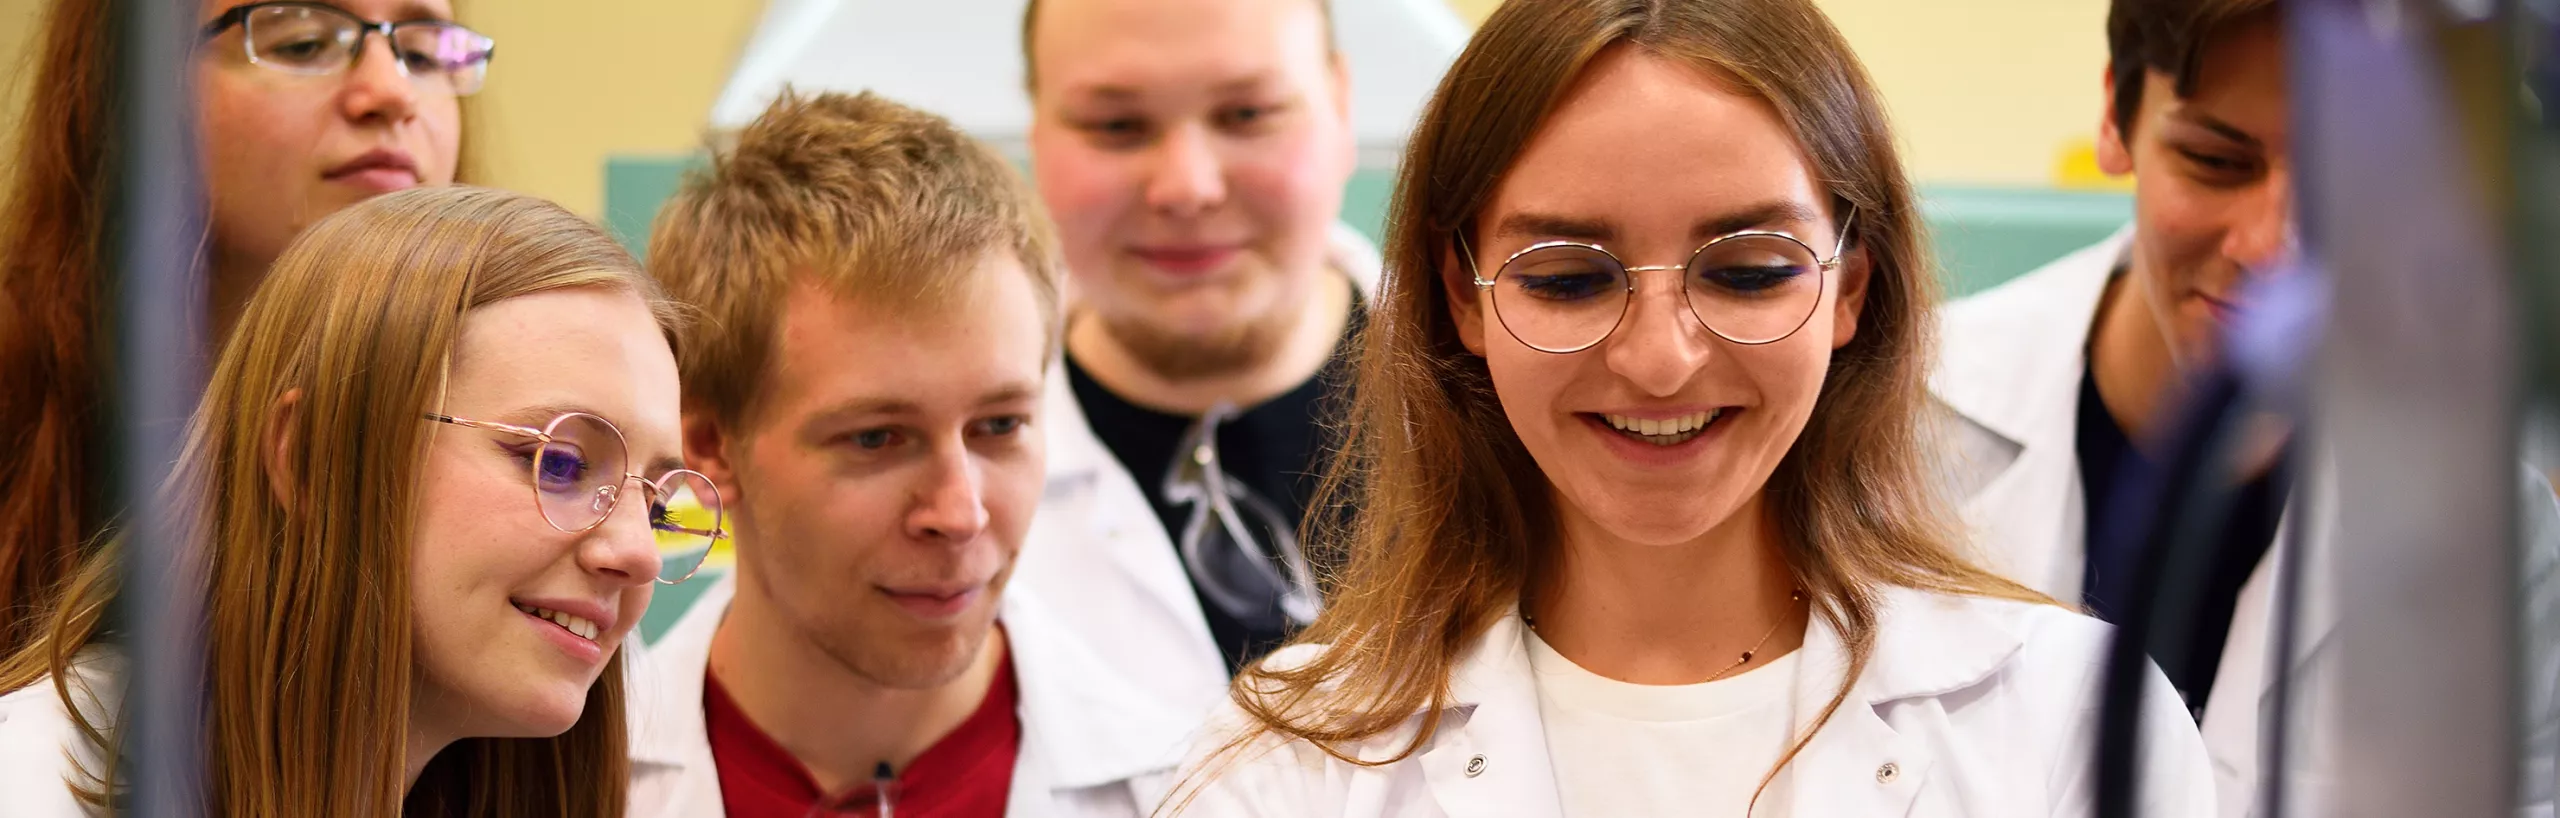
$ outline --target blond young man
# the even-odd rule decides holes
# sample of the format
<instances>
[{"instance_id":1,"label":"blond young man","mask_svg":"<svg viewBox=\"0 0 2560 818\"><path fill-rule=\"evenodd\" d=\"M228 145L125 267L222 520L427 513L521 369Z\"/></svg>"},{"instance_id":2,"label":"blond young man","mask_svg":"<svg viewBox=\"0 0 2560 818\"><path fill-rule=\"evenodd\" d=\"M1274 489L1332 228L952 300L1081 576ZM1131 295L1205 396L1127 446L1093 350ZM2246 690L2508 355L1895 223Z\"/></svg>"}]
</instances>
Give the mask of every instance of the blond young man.
<instances>
[{"instance_id":1,"label":"blond young man","mask_svg":"<svg viewBox=\"0 0 2560 818\"><path fill-rule=\"evenodd\" d=\"M687 462L720 481L737 544L737 565L655 646L634 696L634 814L690 817L864 814L1136 816L1155 803L1192 723L1145 695L1061 619L1025 589L1007 587L1043 488L1042 396L1060 328L1059 268L1046 216L1008 165L943 119L868 95L784 95L659 214L648 261L671 294L704 314L680 344Z\"/></svg>"}]
</instances>

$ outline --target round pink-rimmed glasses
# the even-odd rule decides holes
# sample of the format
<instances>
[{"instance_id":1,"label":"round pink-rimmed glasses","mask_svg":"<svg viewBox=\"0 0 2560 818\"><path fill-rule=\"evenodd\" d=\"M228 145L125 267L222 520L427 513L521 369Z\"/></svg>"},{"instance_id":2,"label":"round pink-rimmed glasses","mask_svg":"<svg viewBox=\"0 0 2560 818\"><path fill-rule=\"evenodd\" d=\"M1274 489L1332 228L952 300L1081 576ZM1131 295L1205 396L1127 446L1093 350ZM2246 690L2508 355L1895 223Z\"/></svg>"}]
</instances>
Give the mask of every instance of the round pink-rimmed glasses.
<instances>
[{"instance_id":1,"label":"round pink-rimmed glasses","mask_svg":"<svg viewBox=\"0 0 2560 818\"><path fill-rule=\"evenodd\" d=\"M526 460L538 511L555 530L579 534L601 525L615 509L626 481L638 480L649 503L649 518L661 566L655 581L673 586L694 576L713 547L727 536L723 527L723 510L717 486L706 476L688 469L672 469L654 480L630 471L626 439L612 422L590 413L572 411L560 414L540 428L426 413L427 420L528 438L533 444L518 455Z\"/></svg>"}]
</instances>

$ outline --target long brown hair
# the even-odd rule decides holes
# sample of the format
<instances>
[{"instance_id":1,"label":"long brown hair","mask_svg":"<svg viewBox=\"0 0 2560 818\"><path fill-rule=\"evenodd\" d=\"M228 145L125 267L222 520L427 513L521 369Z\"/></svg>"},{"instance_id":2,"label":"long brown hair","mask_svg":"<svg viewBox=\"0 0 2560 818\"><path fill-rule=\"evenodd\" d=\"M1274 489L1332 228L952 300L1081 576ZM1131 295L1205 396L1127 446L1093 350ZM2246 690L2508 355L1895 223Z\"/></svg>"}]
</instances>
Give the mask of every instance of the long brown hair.
<instances>
[{"instance_id":1,"label":"long brown hair","mask_svg":"<svg viewBox=\"0 0 2560 818\"><path fill-rule=\"evenodd\" d=\"M1459 230L1470 228L1527 141L1589 59L1618 43L1734 80L1775 107L1838 204L1858 213L1850 242L1865 253L1872 270L1855 339L1834 353L1811 419L1765 487L1787 560L1818 615L1838 631L1851 657L1845 680L1814 724L1828 723L1873 653L1880 590L1894 586L2039 601L2045 598L1967 563L1954 550L1948 511L1924 469L1921 426L1934 274L1924 252L1916 204L1873 86L1845 42L1809 0L1509 0L1494 12L1446 74L1409 141L1389 219L1384 286L1361 339L1345 448L1328 472L1322 497L1349 521L1324 537L1348 550L1332 603L1297 641L1324 646L1308 663L1247 669L1231 690L1249 725L1185 785L1190 789L1260 737L1302 740L1345 762L1372 766L1397 762L1418 751L1437 729L1455 664L1549 564L1559 528L1546 481L1505 418L1484 361L1461 346L1440 268ZM1358 758L1349 745L1396 730L1418 714L1423 723L1413 742L1386 758ZM1797 737L1779 768L1811 737Z\"/></svg>"},{"instance_id":2,"label":"long brown hair","mask_svg":"<svg viewBox=\"0 0 2560 818\"><path fill-rule=\"evenodd\" d=\"M32 640L43 599L80 562L81 544L105 523L100 499L92 496L104 376L95 333L105 304L98 275L110 162L106 138L113 128L113 107L107 98L118 51L103 0L55 0L44 18L10 163L8 192L0 202L0 474L6 474L12 489L0 495L0 656Z\"/></svg>"},{"instance_id":3,"label":"long brown hair","mask_svg":"<svg viewBox=\"0 0 2560 818\"><path fill-rule=\"evenodd\" d=\"M622 248L598 228L545 201L497 191L453 186L379 196L323 219L297 238L275 264L222 352L171 483L170 497L193 513L205 578L206 803L214 815L390 815L411 815L620 816L627 770L621 657L609 661L574 727L554 739L464 739L442 750L404 797L406 734L414 671L409 556L429 429L421 414L438 408L457 335L470 310L517 296L563 288L596 287L639 293L668 318L654 284ZM58 689L83 648L118 637L102 616L112 605L117 549L109 546L88 561L60 599L40 640L0 665L0 691L17 690L52 675ZM292 443L279 476L263 453L278 422ZM74 708L84 733L113 756L114 739ZM92 801L111 801L112 781L95 779L81 789ZM297 389L300 402L283 415L279 399ZM279 480L292 500L278 501Z\"/></svg>"}]
</instances>

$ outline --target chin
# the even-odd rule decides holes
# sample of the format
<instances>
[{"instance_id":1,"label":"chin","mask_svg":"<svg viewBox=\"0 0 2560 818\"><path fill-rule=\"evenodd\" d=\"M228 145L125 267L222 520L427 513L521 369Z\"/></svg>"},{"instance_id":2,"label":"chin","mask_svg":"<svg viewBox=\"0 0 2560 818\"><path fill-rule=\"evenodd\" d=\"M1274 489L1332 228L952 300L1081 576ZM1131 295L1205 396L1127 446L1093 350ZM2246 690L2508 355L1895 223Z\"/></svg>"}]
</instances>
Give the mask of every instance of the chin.
<instances>
[{"instance_id":1,"label":"chin","mask_svg":"<svg viewBox=\"0 0 2560 818\"><path fill-rule=\"evenodd\" d=\"M924 626L900 621L895 631L864 633L865 628L833 628L832 633L852 635L826 640L826 652L857 674L885 687L912 690L930 689L945 684L968 670L985 646L992 623L992 615L983 618L972 616L966 622Z\"/></svg>"},{"instance_id":2,"label":"chin","mask_svg":"<svg viewBox=\"0 0 2560 818\"><path fill-rule=\"evenodd\" d=\"M1613 537L1627 542L1650 546L1675 546L1693 542L1732 516L1731 504L1722 502L1698 502L1694 498L1685 503L1674 500L1644 500L1642 491L1612 495L1597 502L1578 504L1593 524Z\"/></svg>"},{"instance_id":3,"label":"chin","mask_svg":"<svg viewBox=\"0 0 2560 818\"><path fill-rule=\"evenodd\" d=\"M555 684L545 684L536 689L524 691L517 707L510 709L506 737L523 738L545 738L561 735L576 725L582 715L589 693L588 685L563 682Z\"/></svg>"}]
</instances>

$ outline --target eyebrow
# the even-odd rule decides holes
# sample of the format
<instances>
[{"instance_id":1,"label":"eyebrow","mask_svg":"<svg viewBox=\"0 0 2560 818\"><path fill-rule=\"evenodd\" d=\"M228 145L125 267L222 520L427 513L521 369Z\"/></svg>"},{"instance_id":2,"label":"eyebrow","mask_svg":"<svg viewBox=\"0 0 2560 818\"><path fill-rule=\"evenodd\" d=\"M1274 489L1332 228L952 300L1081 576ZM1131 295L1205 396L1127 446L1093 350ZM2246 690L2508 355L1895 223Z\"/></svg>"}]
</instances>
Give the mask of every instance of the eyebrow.
<instances>
[{"instance_id":1,"label":"eyebrow","mask_svg":"<svg viewBox=\"0 0 2560 818\"><path fill-rule=\"evenodd\" d=\"M925 407L914 401L892 397L868 397L851 399L811 416L803 427L818 427L840 423L848 419L876 415L909 415L922 413ZM1018 381L1001 385L986 392L974 403L977 408L1013 403L1038 400L1041 392L1037 384L1029 381Z\"/></svg>"},{"instance_id":2,"label":"eyebrow","mask_svg":"<svg viewBox=\"0 0 2560 818\"><path fill-rule=\"evenodd\" d=\"M1736 232L1778 226L1823 223L1823 217L1809 205L1791 200L1770 200L1731 210L1696 222L1690 230L1690 239L1701 241ZM1574 240L1598 244L1615 240L1618 235L1615 225L1607 221L1533 212L1517 212L1505 216L1491 233L1494 238L1508 237Z\"/></svg>"},{"instance_id":3,"label":"eyebrow","mask_svg":"<svg viewBox=\"0 0 2560 818\"><path fill-rule=\"evenodd\" d=\"M1262 71L1215 85L1210 90L1212 96L1224 97L1262 89L1276 81L1277 73L1268 71ZM1142 99L1147 95L1145 89L1137 86L1114 84L1103 84L1070 89L1071 93L1077 93L1114 102Z\"/></svg>"},{"instance_id":4,"label":"eyebrow","mask_svg":"<svg viewBox=\"0 0 2560 818\"><path fill-rule=\"evenodd\" d=\"M2239 128L2209 115L2190 109L2182 109L2172 114L2175 119L2213 132L2218 135L2252 149L2263 149L2263 141Z\"/></svg>"},{"instance_id":5,"label":"eyebrow","mask_svg":"<svg viewBox=\"0 0 2560 818\"><path fill-rule=\"evenodd\" d=\"M396 12L397 16L390 19L395 22L454 22L454 18L449 15L440 14L427 3L420 0L408 0L400 5Z\"/></svg>"},{"instance_id":6,"label":"eyebrow","mask_svg":"<svg viewBox=\"0 0 2560 818\"><path fill-rule=\"evenodd\" d=\"M541 430L544 425L561 415L571 413L580 413L603 417L602 413L590 408L573 404L546 404L524 407L511 411L495 419L500 422Z\"/></svg>"}]
</instances>

